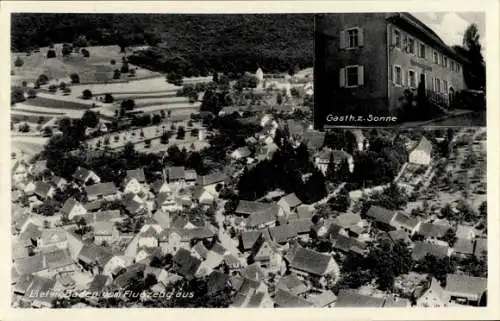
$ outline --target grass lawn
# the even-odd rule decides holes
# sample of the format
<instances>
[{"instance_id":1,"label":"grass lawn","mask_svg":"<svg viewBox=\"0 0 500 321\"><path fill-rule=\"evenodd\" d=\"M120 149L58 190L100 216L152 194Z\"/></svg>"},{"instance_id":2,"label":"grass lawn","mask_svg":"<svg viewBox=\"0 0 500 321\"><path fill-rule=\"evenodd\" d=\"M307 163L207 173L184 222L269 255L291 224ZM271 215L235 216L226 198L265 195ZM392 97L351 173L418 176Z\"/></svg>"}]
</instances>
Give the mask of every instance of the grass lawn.
<instances>
[{"instance_id":1,"label":"grass lawn","mask_svg":"<svg viewBox=\"0 0 500 321\"><path fill-rule=\"evenodd\" d=\"M56 44L55 49L57 58L46 59L48 48L40 48L40 52L36 53L31 53L29 56L25 53L11 53L11 67L15 74L16 80L25 80L29 82L33 82L42 74L46 75L51 79L57 79L61 80L67 78L73 73L79 74L81 82L108 81L112 79L113 71L121 68L122 55L118 46L98 46L85 48L90 52L90 57L86 58L79 54L73 54L68 57L62 57L61 52L62 44ZM137 68L136 73L136 78L146 77L159 74L142 68ZM14 62L18 56L25 62L21 67L15 67ZM111 59L116 61L116 65L111 65Z\"/></svg>"},{"instance_id":2,"label":"grass lawn","mask_svg":"<svg viewBox=\"0 0 500 321\"><path fill-rule=\"evenodd\" d=\"M58 109L70 109L77 110L88 109L87 105L75 102L58 100L56 99L51 99L43 97L36 97L34 98L28 99L22 104L25 105L43 107Z\"/></svg>"}]
</instances>

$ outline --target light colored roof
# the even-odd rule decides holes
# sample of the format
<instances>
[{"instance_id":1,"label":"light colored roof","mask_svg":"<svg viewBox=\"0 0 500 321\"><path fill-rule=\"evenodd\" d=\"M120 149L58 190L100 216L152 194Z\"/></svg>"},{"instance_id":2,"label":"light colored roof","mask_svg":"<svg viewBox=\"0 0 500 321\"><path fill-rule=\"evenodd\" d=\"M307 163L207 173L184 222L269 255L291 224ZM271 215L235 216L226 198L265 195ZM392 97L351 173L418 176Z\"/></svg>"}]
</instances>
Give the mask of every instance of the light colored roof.
<instances>
[{"instance_id":1,"label":"light colored roof","mask_svg":"<svg viewBox=\"0 0 500 321\"><path fill-rule=\"evenodd\" d=\"M474 240L473 240L458 238L455 243L453 247L454 251L461 254L468 254L472 255L474 252Z\"/></svg>"},{"instance_id":2,"label":"light colored roof","mask_svg":"<svg viewBox=\"0 0 500 321\"><path fill-rule=\"evenodd\" d=\"M423 236L426 237L442 237L445 235L449 228L449 226L437 224L429 223L422 223L420 226L418 233Z\"/></svg>"},{"instance_id":3,"label":"light colored roof","mask_svg":"<svg viewBox=\"0 0 500 321\"><path fill-rule=\"evenodd\" d=\"M336 301L337 297L332 291L326 290L319 294L313 294L309 295L308 300L313 303L316 307L325 307L330 304L334 303Z\"/></svg>"},{"instance_id":4,"label":"light colored roof","mask_svg":"<svg viewBox=\"0 0 500 321\"><path fill-rule=\"evenodd\" d=\"M451 294L461 294L470 298L479 300L483 292L487 290L487 279L480 277L475 277L462 274L448 274L446 280L446 284L445 291Z\"/></svg>"},{"instance_id":5,"label":"light colored roof","mask_svg":"<svg viewBox=\"0 0 500 321\"><path fill-rule=\"evenodd\" d=\"M344 228L347 228L357 224L362 220L361 216L359 214L349 213L344 213L342 214L341 214L335 218L335 223Z\"/></svg>"},{"instance_id":6,"label":"light colored roof","mask_svg":"<svg viewBox=\"0 0 500 321\"><path fill-rule=\"evenodd\" d=\"M274 204L275 203L270 203L260 202L254 201L240 200L237 207L235 211L235 213L243 215L250 215L254 213L263 211L273 206Z\"/></svg>"},{"instance_id":7,"label":"light colored roof","mask_svg":"<svg viewBox=\"0 0 500 321\"><path fill-rule=\"evenodd\" d=\"M341 289L338 294L336 302L334 307L351 307L355 308L362 307L382 307L385 299L366 295L362 295L354 290L349 290Z\"/></svg>"},{"instance_id":8,"label":"light colored roof","mask_svg":"<svg viewBox=\"0 0 500 321\"><path fill-rule=\"evenodd\" d=\"M312 307L313 305L314 304L300 297L280 288L276 289L275 302L279 307L287 308L306 307Z\"/></svg>"},{"instance_id":9,"label":"light colored roof","mask_svg":"<svg viewBox=\"0 0 500 321\"><path fill-rule=\"evenodd\" d=\"M375 221L389 225L396 213L393 211L384 208L379 206L371 206L367 212L366 215L367 216L374 219Z\"/></svg>"},{"instance_id":10,"label":"light colored roof","mask_svg":"<svg viewBox=\"0 0 500 321\"><path fill-rule=\"evenodd\" d=\"M291 273L280 278L277 284L277 288L285 290L291 293L291 294L298 295L307 292L308 288L305 282L298 278L296 274L292 273Z\"/></svg>"},{"instance_id":11,"label":"light colored roof","mask_svg":"<svg viewBox=\"0 0 500 321\"><path fill-rule=\"evenodd\" d=\"M141 183L145 182L145 176L143 168L140 168L132 170L127 170L127 177L136 179L137 181Z\"/></svg>"},{"instance_id":12,"label":"light colored roof","mask_svg":"<svg viewBox=\"0 0 500 321\"><path fill-rule=\"evenodd\" d=\"M287 195L283 197L282 197L278 203L281 204L287 204L290 208L296 207L302 204L302 201L297 197L295 193L291 193Z\"/></svg>"},{"instance_id":13,"label":"light colored roof","mask_svg":"<svg viewBox=\"0 0 500 321\"><path fill-rule=\"evenodd\" d=\"M432 150L432 145L423 135L422 137L418 144L417 145L411 152L416 151L422 151L430 154Z\"/></svg>"}]
</instances>

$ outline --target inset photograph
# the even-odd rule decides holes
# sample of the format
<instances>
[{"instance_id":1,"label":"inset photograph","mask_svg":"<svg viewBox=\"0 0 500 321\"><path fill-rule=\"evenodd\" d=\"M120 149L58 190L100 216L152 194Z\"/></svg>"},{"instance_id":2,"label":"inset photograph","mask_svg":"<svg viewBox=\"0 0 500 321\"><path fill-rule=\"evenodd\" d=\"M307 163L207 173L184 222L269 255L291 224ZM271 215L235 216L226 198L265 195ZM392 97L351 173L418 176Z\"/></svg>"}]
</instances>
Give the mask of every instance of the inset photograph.
<instances>
[{"instance_id":1,"label":"inset photograph","mask_svg":"<svg viewBox=\"0 0 500 321\"><path fill-rule=\"evenodd\" d=\"M315 63L314 72L315 94L314 125L316 129L339 127L382 127L403 126L408 127L431 126L486 126L486 87L485 83L486 67L484 56L485 12L463 12L417 13L397 12L392 13L337 13L319 14L315 16Z\"/></svg>"}]
</instances>

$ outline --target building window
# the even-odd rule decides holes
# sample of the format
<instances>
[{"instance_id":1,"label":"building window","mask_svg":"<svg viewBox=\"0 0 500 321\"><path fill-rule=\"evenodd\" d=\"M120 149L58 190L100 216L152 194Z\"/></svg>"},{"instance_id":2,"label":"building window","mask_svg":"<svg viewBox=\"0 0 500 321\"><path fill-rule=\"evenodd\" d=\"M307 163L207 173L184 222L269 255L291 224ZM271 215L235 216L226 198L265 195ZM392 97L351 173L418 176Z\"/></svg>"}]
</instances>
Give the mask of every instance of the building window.
<instances>
[{"instance_id":1,"label":"building window","mask_svg":"<svg viewBox=\"0 0 500 321\"><path fill-rule=\"evenodd\" d=\"M395 29L393 35L393 45L397 48L401 49L401 34L399 30Z\"/></svg>"},{"instance_id":2,"label":"building window","mask_svg":"<svg viewBox=\"0 0 500 321\"><path fill-rule=\"evenodd\" d=\"M461 68L460 64L457 63L456 65L457 69L457 72L460 72L460 68Z\"/></svg>"},{"instance_id":3,"label":"building window","mask_svg":"<svg viewBox=\"0 0 500 321\"><path fill-rule=\"evenodd\" d=\"M356 28L348 30L347 31L347 48L357 48L359 45L359 30Z\"/></svg>"},{"instance_id":4,"label":"building window","mask_svg":"<svg viewBox=\"0 0 500 321\"><path fill-rule=\"evenodd\" d=\"M443 57L443 64L446 69L448 66L448 61L447 57Z\"/></svg>"},{"instance_id":5,"label":"building window","mask_svg":"<svg viewBox=\"0 0 500 321\"><path fill-rule=\"evenodd\" d=\"M416 53L415 52L415 40L413 38L409 37L407 37L406 40L406 52L412 54Z\"/></svg>"},{"instance_id":6,"label":"building window","mask_svg":"<svg viewBox=\"0 0 500 321\"><path fill-rule=\"evenodd\" d=\"M346 66L345 68L341 68L340 73L340 87L355 87L362 86L364 83L364 70L363 66L359 65L354 65L350 66Z\"/></svg>"},{"instance_id":7,"label":"building window","mask_svg":"<svg viewBox=\"0 0 500 321\"><path fill-rule=\"evenodd\" d=\"M440 79L436 78L435 80L436 86L435 91L439 93L441 92L441 83Z\"/></svg>"},{"instance_id":8,"label":"building window","mask_svg":"<svg viewBox=\"0 0 500 321\"><path fill-rule=\"evenodd\" d=\"M349 87L357 86L358 84L358 67L356 66L346 67L346 85Z\"/></svg>"},{"instance_id":9,"label":"building window","mask_svg":"<svg viewBox=\"0 0 500 321\"><path fill-rule=\"evenodd\" d=\"M408 73L408 86L411 88L416 88L416 74L414 70L409 70Z\"/></svg>"},{"instance_id":10,"label":"building window","mask_svg":"<svg viewBox=\"0 0 500 321\"><path fill-rule=\"evenodd\" d=\"M426 52L425 48L426 50L425 44L420 44L419 49L419 56L420 58L424 58L425 60L426 56Z\"/></svg>"},{"instance_id":11,"label":"building window","mask_svg":"<svg viewBox=\"0 0 500 321\"><path fill-rule=\"evenodd\" d=\"M433 54L434 63L438 64L438 54L439 53L435 52Z\"/></svg>"},{"instance_id":12,"label":"building window","mask_svg":"<svg viewBox=\"0 0 500 321\"><path fill-rule=\"evenodd\" d=\"M402 86L402 70L400 66L396 65L394 65L393 74L393 81L395 85Z\"/></svg>"},{"instance_id":13,"label":"building window","mask_svg":"<svg viewBox=\"0 0 500 321\"><path fill-rule=\"evenodd\" d=\"M443 92L446 94L448 94L448 81L444 80L443 81Z\"/></svg>"}]
</instances>

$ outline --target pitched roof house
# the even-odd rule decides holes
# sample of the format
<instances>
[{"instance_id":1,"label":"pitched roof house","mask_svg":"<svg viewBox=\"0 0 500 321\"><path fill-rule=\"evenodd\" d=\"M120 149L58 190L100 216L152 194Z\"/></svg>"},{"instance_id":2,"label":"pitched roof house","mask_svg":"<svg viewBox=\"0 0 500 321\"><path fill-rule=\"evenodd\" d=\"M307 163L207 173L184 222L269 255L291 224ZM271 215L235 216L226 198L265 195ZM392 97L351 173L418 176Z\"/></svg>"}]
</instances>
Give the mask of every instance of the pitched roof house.
<instances>
[{"instance_id":1,"label":"pitched roof house","mask_svg":"<svg viewBox=\"0 0 500 321\"><path fill-rule=\"evenodd\" d=\"M409 162L414 164L425 165L429 165L431 160L432 146L431 142L424 137L423 136L417 145L409 154Z\"/></svg>"},{"instance_id":2,"label":"pitched roof house","mask_svg":"<svg viewBox=\"0 0 500 321\"><path fill-rule=\"evenodd\" d=\"M72 198L68 198L64 204L61 210L62 213L67 215L69 219L73 219L74 217L79 215L83 215L87 213L87 209L79 202L76 199Z\"/></svg>"},{"instance_id":3,"label":"pitched roof house","mask_svg":"<svg viewBox=\"0 0 500 321\"><path fill-rule=\"evenodd\" d=\"M389 226L396 214L395 212L384 208L379 206L374 205L369 208L366 214L366 216L374 220L375 222L383 224L387 226Z\"/></svg>"},{"instance_id":4,"label":"pitched roof house","mask_svg":"<svg viewBox=\"0 0 500 321\"><path fill-rule=\"evenodd\" d=\"M296 273L302 275L324 276L324 275L332 273L337 274L339 273L339 268L332 256L321 253L299 246L298 245L291 256L290 264L290 268Z\"/></svg>"},{"instance_id":5,"label":"pitched roof house","mask_svg":"<svg viewBox=\"0 0 500 321\"><path fill-rule=\"evenodd\" d=\"M461 304L478 305L481 300L487 289L487 279L480 277L475 277L463 274L448 274L446 279L446 283L445 292L449 296L451 301L457 303Z\"/></svg>"},{"instance_id":6,"label":"pitched roof house","mask_svg":"<svg viewBox=\"0 0 500 321\"><path fill-rule=\"evenodd\" d=\"M105 183L99 183L85 187L86 192L89 200L94 200L100 197L107 197L117 195L118 191L117 187L112 182L109 182Z\"/></svg>"},{"instance_id":7,"label":"pitched roof house","mask_svg":"<svg viewBox=\"0 0 500 321\"><path fill-rule=\"evenodd\" d=\"M78 167L75 172L72 176L75 180L85 184L90 180L92 180L95 184L100 183L100 179L99 176L92 171L82 167Z\"/></svg>"},{"instance_id":8,"label":"pitched roof house","mask_svg":"<svg viewBox=\"0 0 500 321\"><path fill-rule=\"evenodd\" d=\"M46 199L51 197L54 195L55 191L54 187L53 187L49 184L45 182L40 181L36 181L38 182L35 182L35 188L34 193L41 199Z\"/></svg>"}]
</instances>

